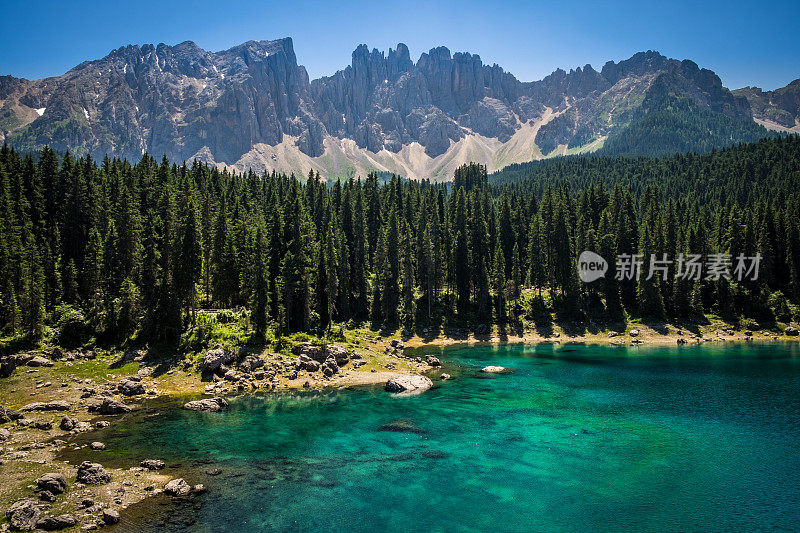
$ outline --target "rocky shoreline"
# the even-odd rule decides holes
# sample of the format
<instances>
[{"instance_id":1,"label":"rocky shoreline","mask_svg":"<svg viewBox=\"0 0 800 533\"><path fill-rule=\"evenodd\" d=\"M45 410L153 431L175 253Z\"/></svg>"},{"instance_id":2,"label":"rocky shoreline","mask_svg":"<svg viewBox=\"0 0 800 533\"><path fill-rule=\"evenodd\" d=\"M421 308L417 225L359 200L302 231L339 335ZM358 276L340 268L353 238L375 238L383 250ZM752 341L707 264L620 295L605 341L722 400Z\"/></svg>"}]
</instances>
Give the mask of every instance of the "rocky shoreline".
<instances>
[{"instance_id":1,"label":"rocky shoreline","mask_svg":"<svg viewBox=\"0 0 800 533\"><path fill-rule=\"evenodd\" d=\"M0 384L0 471L5 482L0 488L0 530L93 530L117 523L121 510L150 496L162 493L181 498L206 492L202 484L190 486L185 480L162 474L163 461L157 458L142 458L141 463L113 469L93 460L74 464L61 459L65 452L100 453L107 447L100 441L85 442L89 433L117 423L122 416L139 410L143 404L159 398L192 397L183 408L214 413L227 408L225 397L237 394L382 384L403 375L416 375L437 370L439 360L405 357L403 341L366 336L358 346L318 345L306 342L293 347L291 355L270 353L238 355L223 346L214 346L193 360L149 361L144 351L111 352L98 349L67 352L57 347L29 351L0 357L3 378Z\"/></svg>"},{"instance_id":2,"label":"rocky shoreline","mask_svg":"<svg viewBox=\"0 0 800 533\"><path fill-rule=\"evenodd\" d=\"M122 510L155 494L190 499L206 492L206 487L163 472L164 460L157 458L142 458L138 464L109 467L94 459L74 464L62 459L66 452L77 452L90 458L103 452L106 444L88 439L93 431L105 428L154 399L186 397L185 409L213 412L228 408L226 397L238 394L383 384L386 391L403 395L421 393L435 385L431 379L449 380L438 358L417 350L466 344L537 343L655 344L659 345L730 341L735 342L793 340L798 338L793 327L780 332L719 329L692 333L674 328L667 332L641 327L620 332L575 336L560 333L544 336L533 334L476 336L470 333L425 339L403 331L398 339L363 335L357 343L319 345L305 342L294 345L290 354L267 353L238 355L223 346L216 346L192 358L150 361L143 351L114 352L97 349L66 352L56 347L0 356L0 470L5 483L0 486L0 530L93 530L118 523ZM487 367L484 372L508 371Z\"/></svg>"}]
</instances>

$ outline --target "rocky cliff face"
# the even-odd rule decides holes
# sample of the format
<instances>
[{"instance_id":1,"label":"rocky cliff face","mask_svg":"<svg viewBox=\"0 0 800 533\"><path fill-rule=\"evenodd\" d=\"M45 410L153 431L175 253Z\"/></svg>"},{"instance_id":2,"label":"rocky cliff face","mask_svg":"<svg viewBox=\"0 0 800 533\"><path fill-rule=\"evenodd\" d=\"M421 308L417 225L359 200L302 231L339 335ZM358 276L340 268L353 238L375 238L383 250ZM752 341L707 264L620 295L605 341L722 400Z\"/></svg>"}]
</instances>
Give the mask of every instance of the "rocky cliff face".
<instances>
[{"instance_id":1,"label":"rocky cliff face","mask_svg":"<svg viewBox=\"0 0 800 533\"><path fill-rule=\"evenodd\" d=\"M35 150L45 146L101 157L106 153L134 159L145 151L177 160L197 158L211 163L306 172L309 167L328 175L361 173L373 170L397 172L412 178L449 176L456 165L471 158L494 168L543 156L598 148L609 133L628 124L648 94L658 90L689 98L701 107L750 121L752 97L727 91L713 72L700 68L694 62L671 60L655 52L640 53L620 63L608 62L599 72L589 65L567 72L560 69L538 82L521 82L498 66L485 65L477 55L451 52L445 47L434 48L413 63L403 43L385 53L361 45L353 52L351 64L334 75L310 81L304 68L298 64L290 38L273 41L253 41L213 54L188 41L175 46L125 46L101 59L80 64L62 76L33 81L0 76L0 138L22 150Z\"/></svg>"},{"instance_id":2,"label":"rocky cliff face","mask_svg":"<svg viewBox=\"0 0 800 533\"><path fill-rule=\"evenodd\" d=\"M747 87L733 91L736 96L746 98L749 102L755 119L769 127L771 126L777 129L784 129L800 133L800 78L791 82L785 87L772 91L764 91L757 87Z\"/></svg>"}]
</instances>

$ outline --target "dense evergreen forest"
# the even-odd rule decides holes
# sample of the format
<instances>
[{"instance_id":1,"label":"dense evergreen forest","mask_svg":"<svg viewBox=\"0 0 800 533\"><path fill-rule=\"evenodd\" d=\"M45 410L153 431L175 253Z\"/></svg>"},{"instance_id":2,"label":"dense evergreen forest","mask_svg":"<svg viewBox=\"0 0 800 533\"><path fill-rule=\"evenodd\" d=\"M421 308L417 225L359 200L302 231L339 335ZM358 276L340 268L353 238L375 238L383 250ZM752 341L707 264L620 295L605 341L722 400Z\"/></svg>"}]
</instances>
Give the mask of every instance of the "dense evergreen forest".
<instances>
[{"instance_id":1,"label":"dense evergreen forest","mask_svg":"<svg viewBox=\"0 0 800 533\"><path fill-rule=\"evenodd\" d=\"M680 155L661 159L613 157L566 158L508 169L489 182L484 167L472 163L458 169L452 186L393 179L381 186L377 176L327 184L312 172L302 180L293 175L224 172L198 163L179 165L145 155L137 162L57 156L51 149L23 157L4 145L0 153L0 321L4 334L38 338L47 328L71 321L82 335L117 343L131 337L172 343L195 322L198 308L246 308L254 335L325 331L334 323L365 323L423 328L442 323L474 328L550 319L609 323L631 317L690 318L713 312L734 319L742 316L791 320L800 296L800 138L793 136L757 142L703 155ZM612 275L589 285L578 281L576 256L583 250L594 250L611 261L619 254L667 255L721 253L763 257L758 279L662 279L658 276L618 280Z\"/></svg>"},{"instance_id":2,"label":"dense evergreen forest","mask_svg":"<svg viewBox=\"0 0 800 533\"><path fill-rule=\"evenodd\" d=\"M611 134L600 151L604 155L631 155L660 156L691 152L703 153L730 146L738 142L754 142L765 137L775 137L780 134L769 130L751 120L731 117L723 113L700 108L689 99L670 93L664 88L654 88L648 94L629 126Z\"/></svg>"}]
</instances>

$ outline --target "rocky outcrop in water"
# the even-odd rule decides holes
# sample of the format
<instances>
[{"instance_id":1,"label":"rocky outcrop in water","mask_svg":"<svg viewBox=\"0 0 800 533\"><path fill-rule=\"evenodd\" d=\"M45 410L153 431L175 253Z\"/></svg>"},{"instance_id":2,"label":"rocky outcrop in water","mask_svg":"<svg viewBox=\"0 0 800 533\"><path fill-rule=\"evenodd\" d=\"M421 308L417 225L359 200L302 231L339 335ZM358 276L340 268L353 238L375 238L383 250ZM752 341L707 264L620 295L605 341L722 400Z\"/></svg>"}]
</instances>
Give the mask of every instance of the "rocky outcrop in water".
<instances>
[{"instance_id":1,"label":"rocky outcrop in water","mask_svg":"<svg viewBox=\"0 0 800 533\"><path fill-rule=\"evenodd\" d=\"M186 496L191 492L192 488L185 480L181 478L177 478L172 480L168 482L164 488L164 493L171 496Z\"/></svg>"},{"instance_id":2,"label":"rocky outcrop in water","mask_svg":"<svg viewBox=\"0 0 800 533\"><path fill-rule=\"evenodd\" d=\"M418 394L426 391L433 387L433 383L428 377L414 374L409 374L396 377L387 381L385 385L385 390L392 393L411 394Z\"/></svg>"},{"instance_id":3,"label":"rocky outcrop in water","mask_svg":"<svg viewBox=\"0 0 800 533\"><path fill-rule=\"evenodd\" d=\"M218 397L210 398L199 400L191 401L184 404L183 408L187 410L206 412L219 412L228 409L228 403L225 399Z\"/></svg>"}]
</instances>

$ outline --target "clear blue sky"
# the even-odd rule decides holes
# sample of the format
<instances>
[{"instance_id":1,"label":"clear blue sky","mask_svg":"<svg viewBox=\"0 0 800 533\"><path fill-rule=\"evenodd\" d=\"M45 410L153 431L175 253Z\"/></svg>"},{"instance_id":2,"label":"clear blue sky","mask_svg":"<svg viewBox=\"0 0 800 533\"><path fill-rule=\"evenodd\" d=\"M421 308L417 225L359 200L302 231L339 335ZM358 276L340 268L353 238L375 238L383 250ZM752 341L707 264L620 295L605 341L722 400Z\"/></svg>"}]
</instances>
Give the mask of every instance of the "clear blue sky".
<instances>
[{"instance_id":1,"label":"clear blue sky","mask_svg":"<svg viewBox=\"0 0 800 533\"><path fill-rule=\"evenodd\" d=\"M736 2L560 1L463 0L455 2L390 1L386 2L326 1L247 2L238 0L150 1L123 2L4 0L0 22L0 72L33 79L60 74L84 60L95 59L124 44L164 43L175 44L190 39L207 50L218 51L251 39L293 38L299 63L305 65L312 79L332 73L349 64L352 51L360 42L384 51L402 41L408 45L415 62L420 53L438 45L480 54L485 63L497 63L523 81L539 80L558 67L569 69L589 63L598 68L609 59L617 61L642 50L653 49L677 59L689 58L718 73L729 89L753 84L772 90L800 77L800 1Z\"/></svg>"}]
</instances>

